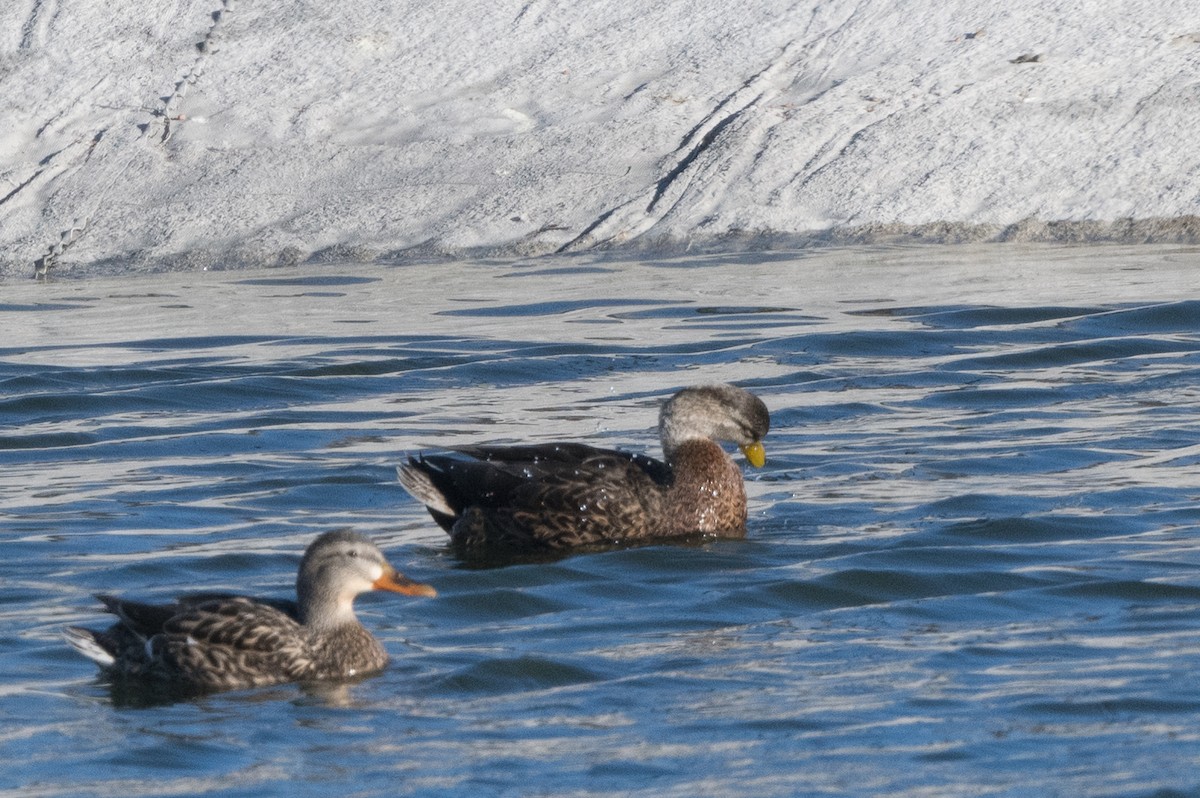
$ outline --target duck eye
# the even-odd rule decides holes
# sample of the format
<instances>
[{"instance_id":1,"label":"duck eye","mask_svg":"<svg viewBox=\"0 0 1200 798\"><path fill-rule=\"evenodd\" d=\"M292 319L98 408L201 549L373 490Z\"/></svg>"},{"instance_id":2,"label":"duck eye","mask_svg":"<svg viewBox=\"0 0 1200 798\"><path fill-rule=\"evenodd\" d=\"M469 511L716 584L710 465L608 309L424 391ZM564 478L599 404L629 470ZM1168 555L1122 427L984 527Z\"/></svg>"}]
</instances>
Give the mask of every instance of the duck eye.
<instances>
[{"instance_id":1,"label":"duck eye","mask_svg":"<svg viewBox=\"0 0 1200 798\"><path fill-rule=\"evenodd\" d=\"M358 553L356 549L352 549L348 552L348 556L353 557L357 557Z\"/></svg>"}]
</instances>

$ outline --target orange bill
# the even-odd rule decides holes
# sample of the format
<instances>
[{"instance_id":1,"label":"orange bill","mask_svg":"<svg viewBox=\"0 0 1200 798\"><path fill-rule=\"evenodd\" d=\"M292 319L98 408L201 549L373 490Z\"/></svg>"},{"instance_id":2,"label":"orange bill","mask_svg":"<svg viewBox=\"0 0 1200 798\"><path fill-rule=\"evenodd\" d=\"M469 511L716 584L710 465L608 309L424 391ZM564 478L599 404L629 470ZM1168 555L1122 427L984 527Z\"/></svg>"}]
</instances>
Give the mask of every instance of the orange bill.
<instances>
[{"instance_id":1,"label":"orange bill","mask_svg":"<svg viewBox=\"0 0 1200 798\"><path fill-rule=\"evenodd\" d=\"M409 579L393 569L389 568L372 584L376 590L384 590L414 596L436 597L436 591L432 586L414 581Z\"/></svg>"}]
</instances>

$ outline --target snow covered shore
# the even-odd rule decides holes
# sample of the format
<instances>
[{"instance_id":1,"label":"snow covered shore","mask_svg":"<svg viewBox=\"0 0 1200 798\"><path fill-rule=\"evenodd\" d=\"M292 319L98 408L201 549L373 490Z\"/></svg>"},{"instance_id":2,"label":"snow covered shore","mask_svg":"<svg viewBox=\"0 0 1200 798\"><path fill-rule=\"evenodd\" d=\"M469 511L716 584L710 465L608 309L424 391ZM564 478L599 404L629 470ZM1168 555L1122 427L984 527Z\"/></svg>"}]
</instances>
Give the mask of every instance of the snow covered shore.
<instances>
[{"instance_id":1,"label":"snow covered shore","mask_svg":"<svg viewBox=\"0 0 1200 798\"><path fill-rule=\"evenodd\" d=\"M1017 0L989 7L972 0L790 0L552 3L541 0L458 3L274 0L109 0L12 0L0 6L0 279L28 278L38 269L60 276L446 255L529 255L603 247L712 248L920 238L933 241L1024 240L1200 241L1200 5L1193 0Z\"/></svg>"}]
</instances>

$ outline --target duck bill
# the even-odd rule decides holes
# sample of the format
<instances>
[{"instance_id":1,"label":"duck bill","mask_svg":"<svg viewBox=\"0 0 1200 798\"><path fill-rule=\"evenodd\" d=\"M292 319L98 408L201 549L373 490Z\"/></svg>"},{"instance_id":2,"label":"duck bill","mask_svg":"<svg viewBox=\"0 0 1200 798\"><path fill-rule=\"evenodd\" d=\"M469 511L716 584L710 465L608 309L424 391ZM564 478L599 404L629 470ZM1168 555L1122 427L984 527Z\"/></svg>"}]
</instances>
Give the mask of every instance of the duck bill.
<instances>
[{"instance_id":1,"label":"duck bill","mask_svg":"<svg viewBox=\"0 0 1200 798\"><path fill-rule=\"evenodd\" d=\"M404 576L393 569L388 569L376 580L372 584L375 589L388 591L413 596L436 597L436 591L432 586L414 581Z\"/></svg>"},{"instance_id":2,"label":"duck bill","mask_svg":"<svg viewBox=\"0 0 1200 798\"><path fill-rule=\"evenodd\" d=\"M761 442L755 442L747 445L743 445L739 447L751 465L757 468L762 468L765 464L765 450Z\"/></svg>"}]
</instances>

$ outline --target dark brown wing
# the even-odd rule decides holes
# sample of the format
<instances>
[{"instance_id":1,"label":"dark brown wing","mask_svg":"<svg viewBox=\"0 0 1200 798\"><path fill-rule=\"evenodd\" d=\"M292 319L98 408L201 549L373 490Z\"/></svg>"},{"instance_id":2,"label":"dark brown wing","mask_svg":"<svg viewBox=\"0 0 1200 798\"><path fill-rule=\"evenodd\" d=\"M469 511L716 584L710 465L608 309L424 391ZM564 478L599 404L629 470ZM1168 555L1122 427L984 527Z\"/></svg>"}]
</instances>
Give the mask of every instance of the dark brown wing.
<instances>
[{"instance_id":1,"label":"dark brown wing","mask_svg":"<svg viewBox=\"0 0 1200 798\"><path fill-rule=\"evenodd\" d=\"M176 604L155 604L126 600L106 594L97 594L96 598L104 604L107 611L117 616L126 629L145 638L161 632L163 625L180 610Z\"/></svg>"},{"instance_id":2,"label":"dark brown wing","mask_svg":"<svg viewBox=\"0 0 1200 798\"><path fill-rule=\"evenodd\" d=\"M528 446L477 446L452 449L463 457L432 455L411 461L423 471L457 514L451 517L435 512L431 513L459 544L554 548L637 539L651 534L653 519L659 515L664 487L670 483L671 471L665 464L645 456L571 443Z\"/></svg>"},{"instance_id":3,"label":"dark brown wing","mask_svg":"<svg viewBox=\"0 0 1200 798\"><path fill-rule=\"evenodd\" d=\"M478 460L494 463L507 463L536 469L560 466L574 466L603 457L625 460L634 465L653 481L663 487L669 487L672 481L672 472L667 464L647 455L595 447L584 444L559 442L546 444L507 446L496 446L482 445L455 447L448 447L448 451L454 451Z\"/></svg>"},{"instance_id":4,"label":"dark brown wing","mask_svg":"<svg viewBox=\"0 0 1200 798\"><path fill-rule=\"evenodd\" d=\"M152 661L146 645L147 640L161 633L165 623L178 613L177 604L155 604L125 600L106 594L97 594L96 598L104 604L107 611L117 616L118 620L106 630L92 633L97 644L112 656L114 663L112 667L119 674L136 677L153 674L158 664Z\"/></svg>"}]
</instances>

